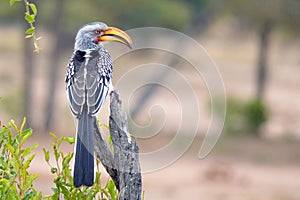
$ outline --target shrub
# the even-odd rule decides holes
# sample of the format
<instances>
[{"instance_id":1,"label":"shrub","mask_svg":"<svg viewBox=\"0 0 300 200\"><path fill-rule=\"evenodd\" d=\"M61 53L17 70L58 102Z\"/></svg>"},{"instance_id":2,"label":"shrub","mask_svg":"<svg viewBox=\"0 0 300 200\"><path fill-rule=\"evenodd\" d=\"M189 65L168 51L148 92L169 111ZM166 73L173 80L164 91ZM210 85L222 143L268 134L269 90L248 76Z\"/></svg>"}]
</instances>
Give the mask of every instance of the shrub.
<instances>
[{"instance_id":1,"label":"shrub","mask_svg":"<svg viewBox=\"0 0 300 200\"><path fill-rule=\"evenodd\" d=\"M55 134L50 133L53 138L52 147L52 151L44 149L43 147L44 157L49 166L49 173L56 174L56 176L53 181L56 187L52 188L53 194L51 195L43 196L41 192L37 191L33 186L33 182L38 176L38 174L30 174L28 170L35 156L31 151L39 146L37 142L32 147L25 147L25 143L32 134L32 129L23 130L26 121L25 117L19 129L12 119L8 124L8 126L4 126L0 132L0 148L1 152L0 161L0 193L1 199L17 200L20 199L25 200L34 199L58 199L60 198L73 200L74 199L84 199L88 200L97 199L103 200L108 199L114 200L118 198L118 193L114 183L111 179L107 181L105 186L101 187L100 171L97 167L95 183L92 187L85 187L75 188L73 185L73 178L71 174L70 163L73 156L73 152L71 153L64 154L60 149L62 143L74 144L75 139L71 137L64 137L58 138ZM54 159L55 166L50 163L50 159ZM100 161L96 161L98 167L99 165Z\"/></svg>"},{"instance_id":2,"label":"shrub","mask_svg":"<svg viewBox=\"0 0 300 200\"><path fill-rule=\"evenodd\" d=\"M252 100L245 102L240 101L233 99L228 99L227 102L227 110L225 124L224 129L227 134L248 133L256 136L259 134L259 130L262 124L266 122L268 118L267 108L266 107L260 100Z\"/></svg>"},{"instance_id":3,"label":"shrub","mask_svg":"<svg viewBox=\"0 0 300 200\"><path fill-rule=\"evenodd\" d=\"M28 171L31 163L35 156L32 152L32 150L38 147L37 143L30 147L23 147L26 141L32 134L32 130L30 129L23 130L25 123L26 119L24 119L22 124L19 129L12 119L8 124L8 126L4 126L0 132L0 148L1 152L0 161L0 172L1 176L0 183L0 193L1 199L7 199L11 200L18 199L42 199L42 193L37 191L33 186L33 181L39 176L36 174L30 174Z\"/></svg>"},{"instance_id":4,"label":"shrub","mask_svg":"<svg viewBox=\"0 0 300 200\"><path fill-rule=\"evenodd\" d=\"M258 100L252 100L254 101L250 101L245 104L243 110L243 114L246 122L246 130L253 133L257 135L259 132L259 128L260 128L262 124L266 122L268 117L267 115L267 111L266 107L263 103L262 101Z\"/></svg>"},{"instance_id":5,"label":"shrub","mask_svg":"<svg viewBox=\"0 0 300 200\"><path fill-rule=\"evenodd\" d=\"M74 187L73 182L73 178L71 174L70 163L73 156L73 152L65 155L60 149L62 142L66 142L70 144L75 143L75 138L71 137L64 137L58 138L54 133L50 133L53 138L52 147L52 157L54 157L55 163L54 167L50 163L50 151L43 148L45 160L48 164L50 168L50 173L56 174L56 178L52 181L55 183L56 187L52 188L53 194L45 197L47 199L57 199L61 196L63 196L63 199L69 200L78 199L92 200L96 198L101 199L109 199L113 200L117 199L117 190L112 180L109 180L104 188L101 188L100 170L97 168L95 182L93 186L89 187L84 186L79 188ZM97 160L97 166L101 163Z\"/></svg>"}]
</instances>

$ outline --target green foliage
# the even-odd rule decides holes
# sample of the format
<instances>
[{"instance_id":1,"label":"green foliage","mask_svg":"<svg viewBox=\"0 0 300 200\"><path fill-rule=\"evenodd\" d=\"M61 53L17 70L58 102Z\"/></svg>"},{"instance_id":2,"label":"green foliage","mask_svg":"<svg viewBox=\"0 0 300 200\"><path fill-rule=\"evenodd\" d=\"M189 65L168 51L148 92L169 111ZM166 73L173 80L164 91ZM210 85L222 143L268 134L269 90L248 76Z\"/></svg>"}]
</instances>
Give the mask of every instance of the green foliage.
<instances>
[{"instance_id":1,"label":"green foliage","mask_svg":"<svg viewBox=\"0 0 300 200\"><path fill-rule=\"evenodd\" d=\"M226 1L218 1L218 8L219 12L215 12L222 15L225 14L234 15L234 18L241 22L243 26L249 27L259 28L265 24L270 23L281 28L296 32L300 30L300 14L299 9L300 5L300 1L296 0L263 0L265 1L257 0L253 0L249 1L245 0L228 0Z\"/></svg>"},{"instance_id":2,"label":"green foliage","mask_svg":"<svg viewBox=\"0 0 300 200\"><path fill-rule=\"evenodd\" d=\"M110 25L125 29L149 26L153 27L158 26L180 30L188 23L191 18L191 13L187 2L180 0L151 0L153 1L145 0L127 0L123 1L115 0L104 0L100 1L88 0L84 1L80 0L71 0L73 1L68 3L64 12L64 22L66 30L67 30L73 33L82 25L92 21L102 21L107 23ZM39 24L50 31L54 31L49 26L49 23L53 17L53 13L55 13L54 1L36 1L38 6L37 11L43 14L39 14ZM7 5L0 0L0 21L11 21L20 17L15 14L21 12L15 8L17 6L8 7L8 1L6 1ZM30 5L28 10L33 11ZM35 14L34 12L30 12L29 15Z\"/></svg>"},{"instance_id":3,"label":"green foliage","mask_svg":"<svg viewBox=\"0 0 300 200\"><path fill-rule=\"evenodd\" d=\"M88 187L84 186L76 189L73 185L73 179L70 167L70 162L73 156L73 153L65 153L59 149L63 143L74 144L76 140L72 137L64 137L58 138L54 133L50 133L53 139L51 151L43 148L44 157L50 168L49 172L56 175L53 181L56 187L52 188L53 193L52 195L44 196L33 187L33 182L38 176L38 174L30 174L28 170L35 156L36 155L31 152L38 147L38 143L37 143L30 147L24 147L26 142L32 136L32 129L24 129L26 120L25 117L19 129L12 119L7 126L4 126L0 132L0 148L1 152L0 161L0 195L1 199L14 200L45 199L54 200L62 198L67 200L80 199L92 200L95 199L103 200L108 199L114 200L118 199L118 192L113 181L110 178L104 187L101 187L100 171L99 168L100 161L97 159L97 169L95 183L92 187Z\"/></svg>"},{"instance_id":4,"label":"green foliage","mask_svg":"<svg viewBox=\"0 0 300 200\"><path fill-rule=\"evenodd\" d=\"M0 193L1 199L25 199L23 200L32 199L42 199L42 193L37 191L33 186L33 181L39 176L36 174L30 174L28 171L31 163L35 156L32 152L32 150L38 147L37 143L30 147L24 147L24 145L27 140L32 134L32 129L27 129L23 130L26 121L25 117L19 129L12 119L9 123L8 126L4 126L0 132L0 148L1 152L0 161L0 172L1 176L0 181Z\"/></svg>"},{"instance_id":5,"label":"green foliage","mask_svg":"<svg viewBox=\"0 0 300 200\"><path fill-rule=\"evenodd\" d=\"M26 20L29 25L29 27L25 32L25 38L33 38L34 51L38 53L40 50L40 46L39 48L38 42L41 38L42 37L37 37L35 30L36 29L34 25L35 20L37 15L37 8L35 4L34 3L30 3L28 0L10 0L10 4L11 6L13 5L17 2L21 2L23 1L25 6L25 15L24 19Z\"/></svg>"},{"instance_id":6,"label":"green foliage","mask_svg":"<svg viewBox=\"0 0 300 200\"><path fill-rule=\"evenodd\" d=\"M257 100L253 100L246 103L244 108L243 111L246 122L247 127L246 127L249 131L254 133L258 133L260 127L263 123L267 121L267 110L265 106L262 102L262 101Z\"/></svg>"},{"instance_id":7,"label":"green foliage","mask_svg":"<svg viewBox=\"0 0 300 200\"><path fill-rule=\"evenodd\" d=\"M229 134L246 133L252 134L254 135L258 135L259 131L259 129L263 123L267 121L268 117L266 106L260 101L258 100L254 100L246 102L243 102L232 99L228 99L227 104L227 112L225 124L225 132Z\"/></svg>"},{"instance_id":8,"label":"green foliage","mask_svg":"<svg viewBox=\"0 0 300 200\"><path fill-rule=\"evenodd\" d=\"M79 0L73 0L72 4L68 5L66 13L66 21L71 29L75 28L78 29L78 24L84 24L93 21L102 21L114 26L126 29L149 26L160 26L168 28L179 29L183 28L185 24L190 19L190 12L186 3L176 0L171 1L169 0L127 0L123 1L115 0L101 0L103 1L86 0L84 4ZM89 15L85 15L88 10Z\"/></svg>"},{"instance_id":9,"label":"green foliage","mask_svg":"<svg viewBox=\"0 0 300 200\"><path fill-rule=\"evenodd\" d=\"M50 168L50 172L53 174L56 174L56 179L55 177L53 181L57 187L52 188L53 194L45 197L45 199L57 199L63 195L63 198L68 200L77 199L84 199L91 200L96 198L99 199L117 199L118 193L113 181L111 180L108 181L105 187L101 188L101 184L100 173L99 168L97 171L94 185L91 187L82 186L81 188L74 187L73 182L73 178L71 172L70 166L70 162L73 156L73 153L64 154L60 149L62 142L66 142L69 144L75 143L75 138L71 137L64 137L58 138L54 133L50 133L53 139L51 152L43 147L44 156L45 160L48 164ZM50 163L51 159L54 159L54 165ZM98 165L101 162L97 161ZM52 153L52 158L50 155Z\"/></svg>"}]
</instances>

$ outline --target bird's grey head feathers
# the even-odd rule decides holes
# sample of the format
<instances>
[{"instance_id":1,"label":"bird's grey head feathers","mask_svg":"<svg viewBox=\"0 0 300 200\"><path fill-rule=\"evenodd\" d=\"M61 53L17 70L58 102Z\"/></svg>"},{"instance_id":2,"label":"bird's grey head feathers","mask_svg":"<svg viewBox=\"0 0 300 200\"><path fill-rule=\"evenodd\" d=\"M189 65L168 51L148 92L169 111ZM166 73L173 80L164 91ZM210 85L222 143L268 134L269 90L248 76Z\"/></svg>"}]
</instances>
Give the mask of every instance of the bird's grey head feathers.
<instances>
[{"instance_id":1,"label":"bird's grey head feathers","mask_svg":"<svg viewBox=\"0 0 300 200\"><path fill-rule=\"evenodd\" d=\"M99 49L102 45L101 43L97 42L99 31L103 31L107 29L108 27L105 23L99 22L93 22L83 26L78 32L76 37L75 42L74 50L79 50L83 51L90 50L95 50Z\"/></svg>"}]
</instances>

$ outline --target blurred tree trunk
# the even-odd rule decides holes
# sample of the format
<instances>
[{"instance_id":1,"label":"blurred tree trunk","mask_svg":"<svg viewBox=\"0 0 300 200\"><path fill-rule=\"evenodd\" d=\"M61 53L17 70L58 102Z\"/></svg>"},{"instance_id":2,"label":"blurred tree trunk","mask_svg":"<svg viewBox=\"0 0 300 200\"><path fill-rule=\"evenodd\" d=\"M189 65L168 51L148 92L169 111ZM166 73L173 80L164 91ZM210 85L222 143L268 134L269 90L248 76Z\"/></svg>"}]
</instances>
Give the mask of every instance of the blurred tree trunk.
<instances>
[{"instance_id":1,"label":"blurred tree trunk","mask_svg":"<svg viewBox=\"0 0 300 200\"><path fill-rule=\"evenodd\" d=\"M257 65L257 76L256 91L256 95L258 100L262 100L263 96L264 96L265 90L266 80L268 72L267 69L268 63L267 63L269 51L270 42L270 38L273 26L272 22L268 21L269 22L264 23L260 31L259 44L258 64Z\"/></svg>"},{"instance_id":2,"label":"blurred tree trunk","mask_svg":"<svg viewBox=\"0 0 300 200\"><path fill-rule=\"evenodd\" d=\"M55 11L52 20L52 25L51 27L53 31L53 40L54 45L52 53L50 57L50 63L48 85L48 95L46 107L45 118L45 124L44 126L46 131L49 131L53 121L53 115L55 107L56 90L57 84L57 80L59 69L59 62L61 54L62 44L61 46L63 35L63 16L65 9L66 1L64 0L56 0L54 1L55 5L54 7Z\"/></svg>"}]
</instances>

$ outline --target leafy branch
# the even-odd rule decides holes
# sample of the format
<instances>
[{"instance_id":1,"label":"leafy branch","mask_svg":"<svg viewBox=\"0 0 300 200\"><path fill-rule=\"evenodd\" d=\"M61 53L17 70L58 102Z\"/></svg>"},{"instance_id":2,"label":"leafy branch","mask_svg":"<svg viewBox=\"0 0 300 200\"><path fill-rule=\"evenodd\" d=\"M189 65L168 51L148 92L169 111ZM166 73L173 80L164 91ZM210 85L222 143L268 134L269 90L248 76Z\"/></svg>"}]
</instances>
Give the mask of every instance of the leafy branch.
<instances>
[{"instance_id":1,"label":"leafy branch","mask_svg":"<svg viewBox=\"0 0 300 200\"><path fill-rule=\"evenodd\" d=\"M97 160L97 168L95 180L95 184L91 187L84 186L80 188L75 188L73 184L73 178L71 174L70 162L74 154L70 152L66 154L60 149L62 143L66 142L70 144L75 144L75 138L71 137L63 137L59 138L53 133L49 133L53 138L52 147L52 151L43 148L44 155L46 163L49 165L51 173L56 175L53 181L55 187L50 189L52 189L53 194L45 196L33 186L33 182L38 178L39 174L31 174L29 169L36 154L32 151L38 148L38 142L31 146L26 143L33 133L31 129L24 129L26 120L25 117L19 128L12 119L7 126L3 126L0 130L0 200L39 200L43 199L47 200L58 199L62 198L68 200L77 199L94 200L92 199L103 200L117 200L119 194L113 180L109 179L104 186L102 186L100 177L101 173L99 166L101 161ZM49 160L54 159L54 164Z\"/></svg>"},{"instance_id":2,"label":"leafy branch","mask_svg":"<svg viewBox=\"0 0 300 200\"><path fill-rule=\"evenodd\" d=\"M11 6L15 4L17 2L21 2L23 1L25 6L25 15L24 19L28 22L29 26L29 27L25 32L25 38L27 39L31 38L33 39L34 51L35 52L39 53L40 49L38 42L41 38L42 37L38 37L36 33L36 28L34 25L35 20L37 15L37 8L35 4L34 3L30 3L28 0L10 0L10 4Z\"/></svg>"},{"instance_id":3,"label":"leafy branch","mask_svg":"<svg viewBox=\"0 0 300 200\"><path fill-rule=\"evenodd\" d=\"M48 200L54 199L58 199L62 197L67 200L78 199L82 199L91 200L95 199L100 200L104 200L108 199L115 200L118 198L118 192L116 187L112 179L109 179L104 187L101 187L101 181L100 176L101 174L99 166L100 162L101 161L97 160L97 168L95 180L95 184L93 186L89 187L84 186L80 188L75 188L73 184L73 178L71 173L70 162L73 157L74 153L70 153L64 154L60 149L62 142L66 142L70 144L75 144L75 137L62 137L58 138L54 133L50 133L53 139L52 146L52 151L43 148L44 156L45 160L51 169L51 173L56 174L56 178L53 181L56 187L52 188L53 194L51 195L44 196L44 199ZM54 165L50 163L51 156L53 160L53 154L54 156L55 163Z\"/></svg>"},{"instance_id":4,"label":"leafy branch","mask_svg":"<svg viewBox=\"0 0 300 200\"><path fill-rule=\"evenodd\" d=\"M31 163L35 156L35 154L31 152L38 147L38 143L36 143L30 147L25 147L25 143L32 134L32 129L24 129L26 119L25 117L19 129L12 119L9 123L8 126L4 126L0 131L0 153L1 151L0 160L0 198L6 200L11 199L15 199L17 200L22 199L26 200L33 199L42 199L42 193L37 191L33 186L33 182L38 178L38 174L32 174L28 171Z\"/></svg>"}]
</instances>

